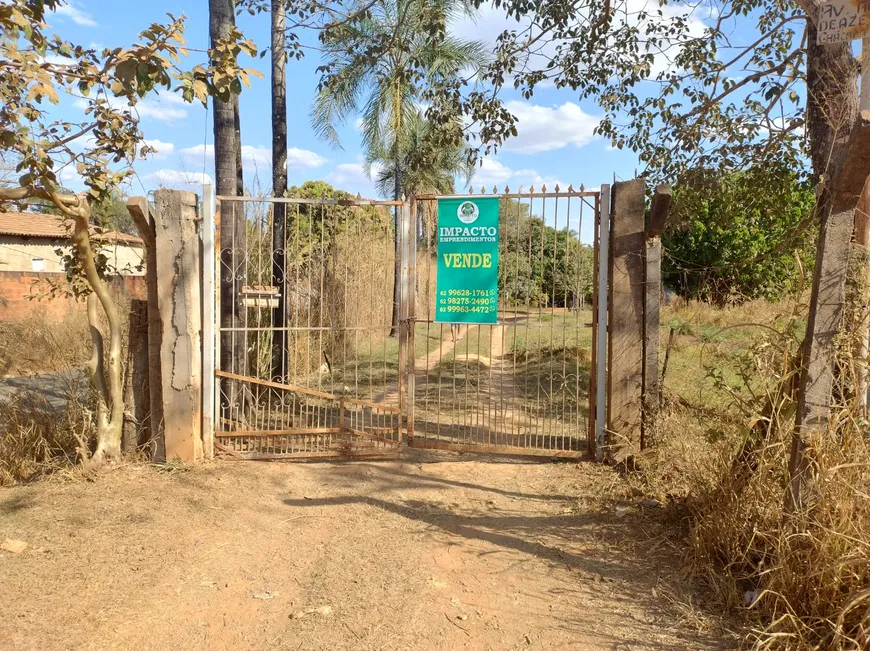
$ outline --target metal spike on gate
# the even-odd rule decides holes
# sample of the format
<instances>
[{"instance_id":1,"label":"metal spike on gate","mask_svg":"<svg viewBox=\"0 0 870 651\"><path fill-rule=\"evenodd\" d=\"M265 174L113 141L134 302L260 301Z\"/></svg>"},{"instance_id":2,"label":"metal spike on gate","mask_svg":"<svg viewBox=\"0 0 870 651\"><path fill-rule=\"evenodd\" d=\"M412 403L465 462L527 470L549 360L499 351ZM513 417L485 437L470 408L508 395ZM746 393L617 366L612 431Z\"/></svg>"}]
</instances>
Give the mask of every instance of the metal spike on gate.
<instances>
[{"instance_id":1,"label":"metal spike on gate","mask_svg":"<svg viewBox=\"0 0 870 651\"><path fill-rule=\"evenodd\" d=\"M547 188L546 185L542 185L541 193L545 193L547 192Z\"/></svg>"},{"instance_id":2,"label":"metal spike on gate","mask_svg":"<svg viewBox=\"0 0 870 651\"><path fill-rule=\"evenodd\" d=\"M574 184L569 184L568 191L569 192L574 192L573 185Z\"/></svg>"},{"instance_id":3,"label":"metal spike on gate","mask_svg":"<svg viewBox=\"0 0 870 651\"><path fill-rule=\"evenodd\" d=\"M480 193L484 195L486 194L486 190L485 186L482 186L481 189Z\"/></svg>"},{"instance_id":4,"label":"metal spike on gate","mask_svg":"<svg viewBox=\"0 0 870 651\"><path fill-rule=\"evenodd\" d=\"M493 186L493 189L492 194L496 195L498 194L498 190L497 186Z\"/></svg>"},{"instance_id":5,"label":"metal spike on gate","mask_svg":"<svg viewBox=\"0 0 870 651\"><path fill-rule=\"evenodd\" d=\"M580 192L584 192L585 191L585 187L584 184L581 184L580 188Z\"/></svg>"},{"instance_id":6,"label":"metal spike on gate","mask_svg":"<svg viewBox=\"0 0 870 651\"><path fill-rule=\"evenodd\" d=\"M469 194L472 195L474 194L474 190L473 186L469 186Z\"/></svg>"},{"instance_id":7,"label":"metal spike on gate","mask_svg":"<svg viewBox=\"0 0 870 651\"><path fill-rule=\"evenodd\" d=\"M506 194L510 194L510 190L509 186L506 185L504 193Z\"/></svg>"},{"instance_id":8,"label":"metal spike on gate","mask_svg":"<svg viewBox=\"0 0 870 651\"><path fill-rule=\"evenodd\" d=\"M534 186L532 185L529 190L530 195L531 194L534 194L535 192Z\"/></svg>"},{"instance_id":9,"label":"metal spike on gate","mask_svg":"<svg viewBox=\"0 0 870 651\"><path fill-rule=\"evenodd\" d=\"M560 192L560 187L558 183L557 183L555 187L555 192L558 193Z\"/></svg>"}]
</instances>

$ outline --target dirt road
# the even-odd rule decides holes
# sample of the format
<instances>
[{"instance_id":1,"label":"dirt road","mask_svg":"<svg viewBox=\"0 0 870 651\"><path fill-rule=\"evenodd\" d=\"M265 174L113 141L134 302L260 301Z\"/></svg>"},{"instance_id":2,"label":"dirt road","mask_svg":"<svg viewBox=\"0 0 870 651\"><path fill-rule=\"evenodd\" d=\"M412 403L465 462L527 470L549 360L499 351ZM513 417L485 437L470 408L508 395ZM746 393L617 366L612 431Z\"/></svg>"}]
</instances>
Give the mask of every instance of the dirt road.
<instances>
[{"instance_id":1,"label":"dirt road","mask_svg":"<svg viewBox=\"0 0 870 651\"><path fill-rule=\"evenodd\" d=\"M167 471L141 466L120 467L92 480L56 480L0 491L0 539L24 540L29 546L21 553L0 552L0 649L241 649L378 650L525 649L688 650L729 648L715 617L687 604L699 602L695 590L680 577L678 559L651 513L644 510L612 470L591 464L547 463L411 451L399 462L297 464L218 462L186 471Z\"/></svg>"}]
</instances>

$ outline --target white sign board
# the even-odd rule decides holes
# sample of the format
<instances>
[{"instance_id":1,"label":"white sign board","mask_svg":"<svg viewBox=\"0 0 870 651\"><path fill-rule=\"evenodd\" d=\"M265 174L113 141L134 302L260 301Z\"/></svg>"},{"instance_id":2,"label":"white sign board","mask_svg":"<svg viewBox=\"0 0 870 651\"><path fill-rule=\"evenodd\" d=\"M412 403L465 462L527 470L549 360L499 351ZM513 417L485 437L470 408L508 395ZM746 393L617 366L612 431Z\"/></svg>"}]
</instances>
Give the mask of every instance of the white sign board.
<instances>
[{"instance_id":1,"label":"white sign board","mask_svg":"<svg viewBox=\"0 0 870 651\"><path fill-rule=\"evenodd\" d=\"M834 0L821 6L819 19L817 25L817 44L830 44L843 43L870 35L870 0Z\"/></svg>"}]
</instances>

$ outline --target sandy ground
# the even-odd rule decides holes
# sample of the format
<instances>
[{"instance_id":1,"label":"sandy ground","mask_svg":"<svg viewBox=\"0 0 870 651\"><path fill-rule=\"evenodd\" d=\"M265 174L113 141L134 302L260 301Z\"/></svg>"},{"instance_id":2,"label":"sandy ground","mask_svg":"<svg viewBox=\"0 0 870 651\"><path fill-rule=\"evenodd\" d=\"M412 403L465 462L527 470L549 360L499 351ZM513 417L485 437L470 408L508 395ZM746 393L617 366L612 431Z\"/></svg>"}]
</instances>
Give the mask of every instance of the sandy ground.
<instances>
[{"instance_id":1,"label":"sandy ground","mask_svg":"<svg viewBox=\"0 0 870 651\"><path fill-rule=\"evenodd\" d=\"M680 576L679 555L659 525L657 509L646 510L612 470L591 464L532 462L478 456L407 451L400 461L376 463L294 463L216 462L189 470L128 466L107 471L91 481L76 476L0 491L0 538L26 541L23 553L0 552L0 649L36 649L357 649L526 649L687 650L735 648L715 616L705 612L695 587Z\"/></svg>"}]
</instances>

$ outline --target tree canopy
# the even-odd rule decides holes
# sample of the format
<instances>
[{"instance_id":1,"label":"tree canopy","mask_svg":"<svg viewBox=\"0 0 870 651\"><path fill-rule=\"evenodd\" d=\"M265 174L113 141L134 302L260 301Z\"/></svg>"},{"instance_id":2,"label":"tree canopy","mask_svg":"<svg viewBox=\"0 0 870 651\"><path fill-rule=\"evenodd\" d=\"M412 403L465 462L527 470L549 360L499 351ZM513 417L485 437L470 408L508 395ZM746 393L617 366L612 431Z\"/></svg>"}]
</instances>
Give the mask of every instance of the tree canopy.
<instances>
[{"instance_id":1,"label":"tree canopy","mask_svg":"<svg viewBox=\"0 0 870 651\"><path fill-rule=\"evenodd\" d=\"M778 299L787 291L795 289L814 265L813 237L817 232L813 211L815 196L810 184L798 182L793 173L765 174L748 172L724 174L712 171L699 171L685 176L675 187L674 203L667 228L662 238L664 250L663 277L665 284L687 298L706 300L719 304L757 298Z\"/></svg>"}]
</instances>

